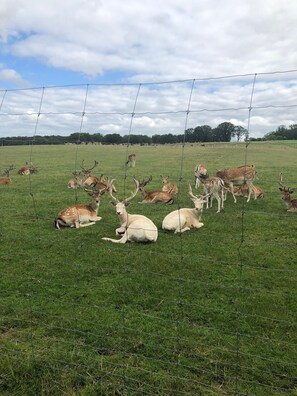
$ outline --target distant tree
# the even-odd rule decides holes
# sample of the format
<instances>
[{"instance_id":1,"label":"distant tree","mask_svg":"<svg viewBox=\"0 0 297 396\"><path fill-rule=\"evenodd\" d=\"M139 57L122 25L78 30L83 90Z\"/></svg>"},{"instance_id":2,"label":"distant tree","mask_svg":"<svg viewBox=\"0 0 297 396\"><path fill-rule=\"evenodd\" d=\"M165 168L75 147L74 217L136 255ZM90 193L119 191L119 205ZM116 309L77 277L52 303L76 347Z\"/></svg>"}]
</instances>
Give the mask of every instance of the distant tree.
<instances>
[{"instance_id":1,"label":"distant tree","mask_svg":"<svg viewBox=\"0 0 297 396\"><path fill-rule=\"evenodd\" d=\"M121 135L119 134L113 133L115 134L108 134L103 137L103 141L101 141L105 144L118 144L122 143L123 139Z\"/></svg>"},{"instance_id":2,"label":"distant tree","mask_svg":"<svg viewBox=\"0 0 297 396\"><path fill-rule=\"evenodd\" d=\"M213 130L213 141L224 142L230 142L232 136L234 132L234 126L232 123L228 122L224 122L220 124L215 128Z\"/></svg>"},{"instance_id":3,"label":"distant tree","mask_svg":"<svg viewBox=\"0 0 297 396\"><path fill-rule=\"evenodd\" d=\"M237 140L237 142L239 142L241 138L241 137L246 136L247 136L248 130L241 126L234 126L234 128L233 135L231 136L235 136Z\"/></svg>"},{"instance_id":4,"label":"distant tree","mask_svg":"<svg viewBox=\"0 0 297 396\"><path fill-rule=\"evenodd\" d=\"M208 125L204 125L202 126L198 126L194 129L193 133L193 137L195 142L208 142L212 140L212 128Z\"/></svg>"}]
</instances>

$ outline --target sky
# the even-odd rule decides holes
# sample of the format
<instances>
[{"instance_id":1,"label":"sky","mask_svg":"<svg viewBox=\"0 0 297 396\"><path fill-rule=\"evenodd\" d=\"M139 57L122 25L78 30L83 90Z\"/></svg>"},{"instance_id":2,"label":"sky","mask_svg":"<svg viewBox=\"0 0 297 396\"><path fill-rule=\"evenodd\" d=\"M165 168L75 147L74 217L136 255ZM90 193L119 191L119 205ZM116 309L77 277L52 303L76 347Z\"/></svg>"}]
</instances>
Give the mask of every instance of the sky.
<instances>
[{"instance_id":1,"label":"sky","mask_svg":"<svg viewBox=\"0 0 297 396\"><path fill-rule=\"evenodd\" d=\"M145 2L137 0L66 0L62 1L1 0L0 7L0 136L67 135L74 132L134 134L152 135L166 133L181 134L187 128L203 125L214 127L225 121L248 128L250 137L260 137L282 125L288 126L297 123L296 111L297 103L297 26L296 22L297 4L296 0L227 0L223 2L216 0L150 0Z\"/></svg>"}]
</instances>

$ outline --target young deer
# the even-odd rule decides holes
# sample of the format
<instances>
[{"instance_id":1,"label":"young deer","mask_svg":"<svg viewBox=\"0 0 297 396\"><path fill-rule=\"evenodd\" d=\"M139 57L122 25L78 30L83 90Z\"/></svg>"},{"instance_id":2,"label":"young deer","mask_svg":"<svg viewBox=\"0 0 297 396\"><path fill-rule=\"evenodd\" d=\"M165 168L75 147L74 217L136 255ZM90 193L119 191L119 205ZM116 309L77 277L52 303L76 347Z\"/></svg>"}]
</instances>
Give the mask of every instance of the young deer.
<instances>
[{"instance_id":1,"label":"young deer","mask_svg":"<svg viewBox=\"0 0 297 396\"><path fill-rule=\"evenodd\" d=\"M100 204L101 196L105 193L106 189L102 190L92 190L84 189L92 197L92 201L89 205L84 204L74 205L66 208L60 211L56 217L55 222L55 227L59 230L61 225L64 227L79 228L88 226L96 224L94 223L103 219L97 215Z\"/></svg>"},{"instance_id":2,"label":"young deer","mask_svg":"<svg viewBox=\"0 0 297 396\"><path fill-rule=\"evenodd\" d=\"M158 191L154 191L148 192L143 188L152 180L152 176L150 176L145 182L144 178L143 180L139 185L139 191L141 192L143 200L139 203L158 203L171 204L173 203L173 199L172 195L167 192L156 190Z\"/></svg>"},{"instance_id":3,"label":"young deer","mask_svg":"<svg viewBox=\"0 0 297 396\"><path fill-rule=\"evenodd\" d=\"M134 154L130 154L128 157L128 158L126 162L126 166L135 167L136 161L136 155Z\"/></svg>"},{"instance_id":4,"label":"young deer","mask_svg":"<svg viewBox=\"0 0 297 396\"><path fill-rule=\"evenodd\" d=\"M0 185L7 185L12 183L12 180L10 176L10 170L11 172L14 168L14 166L12 165L10 166L8 167L10 168L5 169L3 173L3 177L0 177Z\"/></svg>"},{"instance_id":5,"label":"young deer","mask_svg":"<svg viewBox=\"0 0 297 396\"><path fill-rule=\"evenodd\" d=\"M168 181L169 180L169 176L166 176L160 175L160 177L162 181L163 184L162 191L166 192L173 196L177 194L178 192L178 187L174 184Z\"/></svg>"},{"instance_id":6,"label":"young deer","mask_svg":"<svg viewBox=\"0 0 297 396\"><path fill-rule=\"evenodd\" d=\"M115 207L121 226L116 229L116 235L122 236L121 239L114 239L105 237L101 239L116 243L137 242L156 242L158 236L158 232L157 228L153 222L148 218L142 215L134 214L128 214L126 209L130 201L135 197L138 192L139 188L139 181L134 178L135 187L135 191L127 198L122 201L120 201L112 195L112 185L114 180L111 181L109 187L109 193L112 199L112 203Z\"/></svg>"},{"instance_id":7,"label":"young deer","mask_svg":"<svg viewBox=\"0 0 297 396\"><path fill-rule=\"evenodd\" d=\"M201 179L197 177L198 174L202 177L207 175L207 170L204 164L197 164L196 168L195 169L195 188L197 189L200 185Z\"/></svg>"},{"instance_id":8,"label":"young deer","mask_svg":"<svg viewBox=\"0 0 297 396\"><path fill-rule=\"evenodd\" d=\"M283 193L282 198L286 205L288 213L289 212L297 212L297 199L291 199L291 195L294 191L295 189L289 187L285 187L283 183L283 178L281 173L280 175L280 179L279 183L281 187L278 189Z\"/></svg>"},{"instance_id":9,"label":"young deer","mask_svg":"<svg viewBox=\"0 0 297 396\"><path fill-rule=\"evenodd\" d=\"M234 168L230 168L222 170L217 171L216 176L221 178L223 180L226 187L231 193L233 197L235 204L237 201L234 192L234 186L240 186L247 183L248 189L248 197L247 202L249 202L253 191L253 181L256 176L256 171L253 165L244 165Z\"/></svg>"},{"instance_id":10,"label":"young deer","mask_svg":"<svg viewBox=\"0 0 297 396\"><path fill-rule=\"evenodd\" d=\"M98 161L94 160L94 165L90 168L85 168L84 165L84 161L83 159L81 166L80 166L85 177L83 184L84 187L94 187L97 182L98 178L94 176L91 175L91 170L92 170L98 165Z\"/></svg>"},{"instance_id":11,"label":"young deer","mask_svg":"<svg viewBox=\"0 0 297 396\"><path fill-rule=\"evenodd\" d=\"M204 203L208 202L207 201L208 196L196 196L192 193L192 189L190 183L188 186L188 193L194 203L195 208L184 208L176 210L168 214L164 219L162 223L162 229L169 231L174 231L174 233L181 233L189 230L192 228L201 228L204 224L200 222Z\"/></svg>"},{"instance_id":12,"label":"young deer","mask_svg":"<svg viewBox=\"0 0 297 396\"><path fill-rule=\"evenodd\" d=\"M210 207L212 207L213 199L214 198L216 198L218 204L218 208L217 213L219 213L223 208L224 210L224 181L219 177L211 177L206 173L202 173L202 174L197 170L195 173L196 183L198 179L203 185L205 195L208 195L209 199L207 201L206 205L207 204L206 208L208 209L209 207L209 201L210 199Z\"/></svg>"}]
</instances>

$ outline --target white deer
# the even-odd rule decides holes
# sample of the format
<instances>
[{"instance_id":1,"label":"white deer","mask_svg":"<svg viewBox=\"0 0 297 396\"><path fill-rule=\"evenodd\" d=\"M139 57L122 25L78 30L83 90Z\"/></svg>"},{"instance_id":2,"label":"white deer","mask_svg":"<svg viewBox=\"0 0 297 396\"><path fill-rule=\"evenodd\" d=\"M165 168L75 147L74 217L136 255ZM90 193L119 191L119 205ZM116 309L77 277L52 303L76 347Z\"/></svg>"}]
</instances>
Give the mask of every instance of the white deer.
<instances>
[{"instance_id":1,"label":"white deer","mask_svg":"<svg viewBox=\"0 0 297 396\"><path fill-rule=\"evenodd\" d=\"M196 196L192 193L192 189L189 183L188 189L188 193L194 203L195 207L193 208L182 208L174 211L168 214L164 219L162 223L162 229L169 231L174 231L174 233L181 233L189 230L192 228L200 228L204 225L201 221L200 222L204 203L206 203L208 198L207 196Z\"/></svg>"},{"instance_id":2,"label":"white deer","mask_svg":"<svg viewBox=\"0 0 297 396\"><path fill-rule=\"evenodd\" d=\"M66 208L60 211L56 217L55 222L55 227L60 230L60 226L67 227L75 228L79 228L94 225L98 220L99 222L102 218L97 215L100 204L101 196L105 193L106 189L102 190L90 190L84 189L92 198L92 202L88 205L83 204L75 205Z\"/></svg>"},{"instance_id":3,"label":"white deer","mask_svg":"<svg viewBox=\"0 0 297 396\"><path fill-rule=\"evenodd\" d=\"M139 181L134 178L135 187L135 191L127 198L122 201L120 201L112 195L112 184L114 180L111 181L109 187L109 193L112 198L112 204L116 207L116 212L120 221L121 226L116 229L116 235L122 236L121 239L114 239L105 237L101 239L116 243L137 242L156 242L158 235L158 231L156 225L148 218L142 215L136 214L128 214L126 209L130 202L136 195L139 189Z\"/></svg>"}]
</instances>

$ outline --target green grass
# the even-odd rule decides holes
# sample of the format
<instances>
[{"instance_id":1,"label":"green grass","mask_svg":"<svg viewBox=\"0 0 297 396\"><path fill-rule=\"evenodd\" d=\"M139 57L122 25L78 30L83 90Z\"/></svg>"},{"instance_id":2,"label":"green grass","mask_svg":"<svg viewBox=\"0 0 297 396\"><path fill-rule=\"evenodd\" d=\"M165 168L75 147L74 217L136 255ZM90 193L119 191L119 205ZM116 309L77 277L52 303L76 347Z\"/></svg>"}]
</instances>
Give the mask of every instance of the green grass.
<instances>
[{"instance_id":1,"label":"green grass","mask_svg":"<svg viewBox=\"0 0 297 396\"><path fill-rule=\"evenodd\" d=\"M11 186L1 186L0 247L1 338L0 395L158 395L274 395L297 394L296 269L296 215L286 211L278 189L279 172L283 173L286 185L296 186L296 142L256 142L246 147L242 143L172 146L132 147L137 157L136 167L125 170L126 146L44 146L0 148L0 169L12 164L18 168L31 158L40 171L29 177L22 177L13 172ZM127 197L133 189L133 176L140 178L154 176L148 190L160 188L160 174L165 174L181 188L177 203L170 206L138 204L139 196L129 206L129 213L139 213L149 216L159 228L158 243L117 245L101 240L103 236L114 237L118 219L107 195L103 196L99 211L102 221L91 227L76 230L67 228L57 231L53 225L55 216L62 208L75 203L89 203L89 196L82 190L75 192L66 188L72 172L83 160L91 165L94 159L100 162L95 174L104 174L115 179L119 198ZM165 215L178 207L192 207L186 188L188 180L194 184L193 169L197 163L205 163L211 175L219 168L241 165L246 162L255 164L258 174L257 184L265 190L264 200L247 203L240 198L236 206L229 196L223 213L216 214L216 206L203 212L204 228L176 235L163 232L160 228Z\"/></svg>"}]
</instances>

